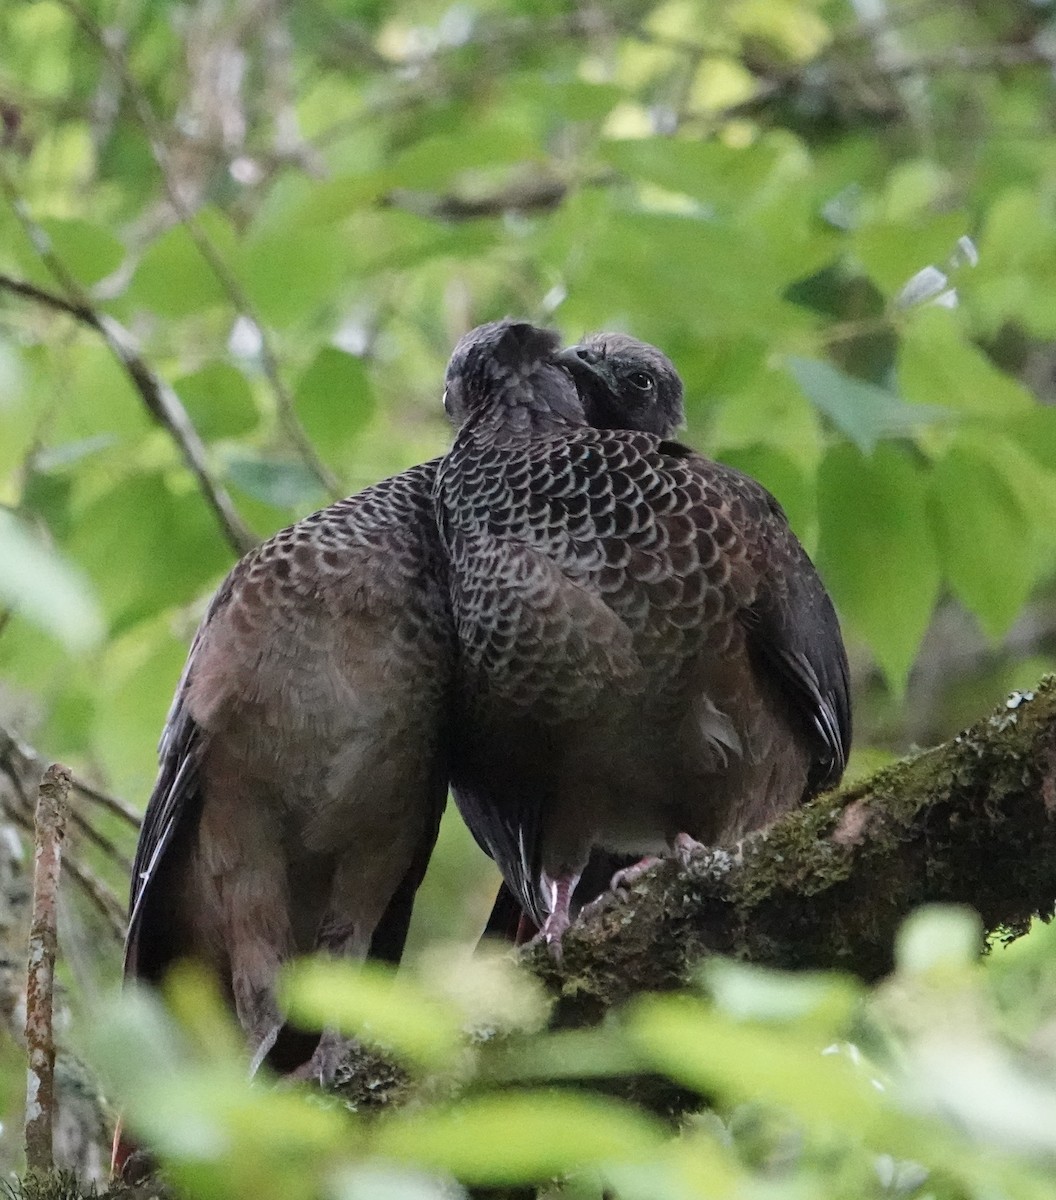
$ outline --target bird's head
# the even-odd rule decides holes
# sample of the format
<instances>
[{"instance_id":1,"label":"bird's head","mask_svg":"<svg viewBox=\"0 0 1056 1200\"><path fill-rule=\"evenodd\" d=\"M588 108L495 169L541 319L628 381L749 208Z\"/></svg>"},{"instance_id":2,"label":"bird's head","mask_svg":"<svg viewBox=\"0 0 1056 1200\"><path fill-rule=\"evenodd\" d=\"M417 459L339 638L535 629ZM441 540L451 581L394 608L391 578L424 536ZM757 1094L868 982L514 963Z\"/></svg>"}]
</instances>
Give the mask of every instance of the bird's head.
<instances>
[{"instance_id":1,"label":"bird's head","mask_svg":"<svg viewBox=\"0 0 1056 1200\"><path fill-rule=\"evenodd\" d=\"M507 319L478 326L464 335L455 346L445 374L444 408L453 422L458 426L469 416L484 409L525 407L582 422L582 406L566 372L557 365L556 360L560 347L560 338L555 332L523 322Z\"/></svg>"},{"instance_id":2,"label":"bird's head","mask_svg":"<svg viewBox=\"0 0 1056 1200\"><path fill-rule=\"evenodd\" d=\"M672 362L656 347L620 333L600 333L588 337L559 355L558 360L571 374L584 405L587 421L598 429L635 429L668 438L685 423L682 380Z\"/></svg>"}]
</instances>

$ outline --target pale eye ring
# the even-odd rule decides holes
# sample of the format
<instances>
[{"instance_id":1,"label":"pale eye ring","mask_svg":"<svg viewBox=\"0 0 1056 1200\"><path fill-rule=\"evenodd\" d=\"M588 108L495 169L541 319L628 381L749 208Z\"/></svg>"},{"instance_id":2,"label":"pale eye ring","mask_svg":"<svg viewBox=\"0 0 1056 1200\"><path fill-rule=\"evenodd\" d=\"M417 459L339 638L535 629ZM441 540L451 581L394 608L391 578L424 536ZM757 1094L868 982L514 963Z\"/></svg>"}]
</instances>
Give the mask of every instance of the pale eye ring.
<instances>
[{"instance_id":1,"label":"pale eye ring","mask_svg":"<svg viewBox=\"0 0 1056 1200\"><path fill-rule=\"evenodd\" d=\"M442 401L445 412L450 415L451 411L449 395L449 390L446 386L443 393Z\"/></svg>"},{"instance_id":2,"label":"pale eye ring","mask_svg":"<svg viewBox=\"0 0 1056 1200\"><path fill-rule=\"evenodd\" d=\"M626 377L631 386L640 391L645 392L651 391L655 386L655 382L653 376L645 371L636 371L631 373Z\"/></svg>"}]
</instances>

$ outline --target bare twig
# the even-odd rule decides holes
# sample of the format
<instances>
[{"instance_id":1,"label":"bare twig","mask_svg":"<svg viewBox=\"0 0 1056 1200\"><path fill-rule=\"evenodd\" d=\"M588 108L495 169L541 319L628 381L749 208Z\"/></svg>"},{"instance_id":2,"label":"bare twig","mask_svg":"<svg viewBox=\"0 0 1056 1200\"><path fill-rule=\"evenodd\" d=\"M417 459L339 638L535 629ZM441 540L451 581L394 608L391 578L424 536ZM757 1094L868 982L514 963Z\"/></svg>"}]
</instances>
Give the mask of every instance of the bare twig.
<instances>
[{"instance_id":1,"label":"bare twig","mask_svg":"<svg viewBox=\"0 0 1056 1200\"><path fill-rule=\"evenodd\" d=\"M0 725L0 771L10 780L15 796L14 802L3 806L6 815L20 828L32 835L34 831L34 814L30 796L30 776L39 775L42 768L42 759L33 748L22 742ZM119 941L124 938L126 906L109 886L84 865L67 849L66 868L89 901L99 912ZM71 816L79 828L105 852L110 856L126 876L130 869L127 859L111 841L94 829L87 817L73 809ZM89 796L129 822L137 830L140 818L124 803L71 777L72 787L82 795Z\"/></svg>"},{"instance_id":2,"label":"bare twig","mask_svg":"<svg viewBox=\"0 0 1056 1200\"><path fill-rule=\"evenodd\" d=\"M139 813L123 800L102 791L80 780L75 778L74 787L83 797L121 819L137 832L142 824L142 820Z\"/></svg>"},{"instance_id":3,"label":"bare twig","mask_svg":"<svg viewBox=\"0 0 1056 1200\"><path fill-rule=\"evenodd\" d=\"M213 512L229 545L240 557L259 541L239 515L229 494L220 482L214 478L208 465L206 449L178 396L168 384L155 374L134 348L132 335L113 318L98 312L75 290L75 299L66 298L19 279L0 273L0 288L66 314L100 334L130 379L148 411L168 432L178 447L185 464L195 477L200 490ZM41 253L50 270L53 266L54 255ZM59 279L66 288L67 280Z\"/></svg>"},{"instance_id":4,"label":"bare twig","mask_svg":"<svg viewBox=\"0 0 1056 1200\"><path fill-rule=\"evenodd\" d=\"M57 897L61 865L61 850L71 779L69 770L60 764L52 764L45 772L39 787L36 814L32 920L29 941L26 1004L26 1039L28 1056L25 1139L27 1165L30 1170L45 1172L52 1168L52 1124L54 1100L55 1047L53 1033L54 972L57 947Z\"/></svg>"},{"instance_id":5,"label":"bare twig","mask_svg":"<svg viewBox=\"0 0 1056 1200\"><path fill-rule=\"evenodd\" d=\"M103 919L117 942L123 945L127 925L126 916L127 908L115 894L112 889L88 868L68 854L66 860L66 868L87 898Z\"/></svg>"},{"instance_id":6,"label":"bare twig","mask_svg":"<svg viewBox=\"0 0 1056 1200\"><path fill-rule=\"evenodd\" d=\"M0 724L0 768L10 775L26 775L42 769L43 757L31 746L12 733L9 729ZM125 821L137 833L141 824L141 817L128 803L97 788L74 776L71 785L79 794ZM13 781L19 781L13 776Z\"/></svg>"},{"instance_id":7,"label":"bare twig","mask_svg":"<svg viewBox=\"0 0 1056 1200\"><path fill-rule=\"evenodd\" d=\"M200 225L181 191L171 165L163 127L155 115L148 98L138 83L114 40L76 0L60 0L81 28L100 48L121 82L137 118L145 133L160 174L166 195L175 213L236 311L253 324L260 339L260 358L263 371L275 397L277 409L284 430L309 470L333 496L344 495L341 483L320 458L296 414L292 396L282 377L278 362L264 326L241 285Z\"/></svg>"}]
</instances>

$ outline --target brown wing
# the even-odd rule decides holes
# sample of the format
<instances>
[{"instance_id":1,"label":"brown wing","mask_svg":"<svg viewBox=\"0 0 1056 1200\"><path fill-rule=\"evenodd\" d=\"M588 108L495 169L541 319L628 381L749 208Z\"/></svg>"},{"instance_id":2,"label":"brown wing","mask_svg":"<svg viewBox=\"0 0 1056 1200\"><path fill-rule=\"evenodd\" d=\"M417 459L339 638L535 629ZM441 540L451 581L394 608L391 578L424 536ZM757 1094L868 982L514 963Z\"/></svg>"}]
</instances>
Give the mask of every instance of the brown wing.
<instances>
[{"instance_id":1,"label":"brown wing","mask_svg":"<svg viewBox=\"0 0 1056 1200\"><path fill-rule=\"evenodd\" d=\"M793 532L778 501L755 480L730 467L708 461L690 451L688 459L696 471L710 479L713 489L725 495L733 518L748 546L748 554L757 575L757 593L753 602L738 614L747 632L749 651L759 670L771 676L787 696L790 713L802 715L813 749L809 786L811 792L838 784L849 757L852 734L849 670L844 643L834 606L817 570Z\"/></svg>"}]
</instances>

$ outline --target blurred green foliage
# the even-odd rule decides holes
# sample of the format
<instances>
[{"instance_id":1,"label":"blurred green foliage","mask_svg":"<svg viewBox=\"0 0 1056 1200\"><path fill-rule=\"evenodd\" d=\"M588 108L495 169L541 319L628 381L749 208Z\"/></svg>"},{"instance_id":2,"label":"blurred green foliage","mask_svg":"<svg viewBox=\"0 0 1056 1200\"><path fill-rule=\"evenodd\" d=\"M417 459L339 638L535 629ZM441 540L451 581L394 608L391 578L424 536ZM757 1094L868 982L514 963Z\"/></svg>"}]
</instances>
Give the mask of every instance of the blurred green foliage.
<instances>
[{"instance_id":1,"label":"blurred green foliage","mask_svg":"<svg viewBox=\"0 0 1056 1200\"><path fill-rule=\"evenodd\" d=\"M902 930L894 975L872 990L840 975L782 973L723 960L708 963L695 993L642 997L594 1031L541 1032L539 998L511 1024L509 997L529 986L510 961L480 958L422 968L396 982L385 969L331 964L323 981L317 963L295 968L287 982L291 1004L384 1048L410 1071L417 1101L378 1118L287 1087L249 1087L236 1033L200 978L184 973L170 981L170 1016L153 996L124 993L90 1033L89 1053L126 1105L127 1120L160 1149L182 1194L197 1198L317 1197L426 1200L466 1195L461 1186L540 1185L546 1194L596 1200L691 1200L749 1196L1049 1200L1056 1195L1056 928L1043 926L980 962L981 926L966 909L936 908L917 913ZM591 1085L658 1075L680 1086L682 1119L660 1118L625 1096L598 1093ZM465 1025L472 1035L460 1044L445 1033Z\"/></svg>"},{"instance_id":2,"label":"blurred green foliage","mask_svg":"<svg viewBox=\"0 0 1056 1200\"><path fill-rule=\"evenodd\" d=\"M171 385L203 442L208 470L260 537L327 501L445 449L441 375L453 341L470 324L514 312L565 333L621 327L661 345L687 380L688 440L759 477L778 495L833 591L853 654L859 737L854 769L955 728L1007 687L1026 687L1056 660L1056 170L1051 0L875 0L612 0L478 0L441 6L414 0L183 0L9 0L0 10L0 721L119 793L144 798L154 777L154 748L193 628L234 555L170 431L159 425L98 330L11 286L16 281L121 324L152 371ZM573 1093L548 1110L519 1095L460 1100L375 1133L298 1096L247 1096L233 1052L201 1065L216 1083L173 1088L169 1150L200 1195L316 1195L436 1196L421 1167L487 1183L596 1168L626 1196L732 1195L792 1179L783 1195L980 1195L1007 1162L998 1195L1050 1195L1051 1136L1008 1129L1024 1046L1049 1039L1042 933L981 969L961 963L944 983L916 969L863 1002L874 1023L889 1004L892 1026L868 1068L847 1051L846 982L820 981L818 1002L745 973L744 996L787 995L826 1017L727 1011L720 987L713 1002L652 1001L621 1024L618 1048L727 1106L672 1141L642 1114ZM494 876L450 813L415 918L412 946L424 965L434 942L471 938L482 922ZM462 1016L456 1003L432 1027L433 991L414 998L376 980L351 993L343 1020L377 1019L417 1067L436 1065ZM199 1146L191 1121L204 1087L233 1146L254 1146L245 1163ZM485 1131L522 1123L533 1135L476 1160L455 1125ZM309 973L292 993L307 1013L334 989ZM195 1053L170 1029L171 1070L186 1073ZM141 1007L120 1016L122 1034L163 1018ZM892 1094L871 1082L878 1063L900 1079ZM949 1003L959 1019L943 1031L938 1010ZM138 1110L134 1079L116 1086ZM1039 1079L1038 1113L1054 1102Z\"/></svg>"}]
</instances>

